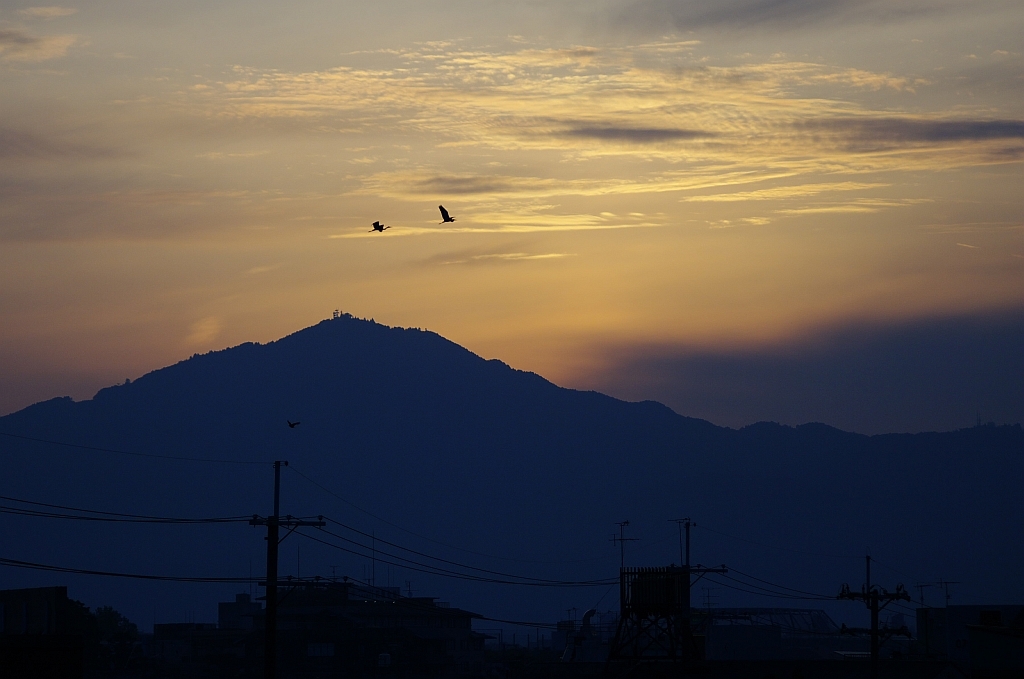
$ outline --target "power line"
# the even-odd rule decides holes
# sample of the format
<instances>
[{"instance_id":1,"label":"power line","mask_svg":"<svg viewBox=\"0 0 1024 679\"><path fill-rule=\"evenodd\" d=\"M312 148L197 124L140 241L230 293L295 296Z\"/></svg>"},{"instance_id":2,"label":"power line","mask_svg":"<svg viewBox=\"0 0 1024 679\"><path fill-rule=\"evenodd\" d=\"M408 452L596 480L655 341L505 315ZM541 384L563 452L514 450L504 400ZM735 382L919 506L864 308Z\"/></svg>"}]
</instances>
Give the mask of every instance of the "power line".
<instances>
[{"instance_id":1,"label":"power line","mask_svg":"<svg viewBox=\"0 0 1024 679\"><path fill-rule=\"evenodd\" d=\"M828 596L788 587L752 576L734 568L731 568L731 571L744 577L773 587L777 589L788 590L788 591L815 597L830 599L833 598Z\"/></svg>"},{"instance_id":2,"label":"power line","mask_svg":"<svg viewBox=\"0 0 1024 679\"><path fill-rule=\"evenodd\" d=\"M815 556L821 556L829 558L843 559L862 558L861 556L853 555L845 555L829 554L821 552L809 551L793 549L749 539L733 535L714 529L708 527L702 524L699 528L732 539L771 549L804 555Z\"/></svg>"},{"instance_id":3,"label":"power line","mask_svg":"<svg viewBox=\"0 0 1024 679\"><path fill-rule=\"evenodd\" d=\"M374 536L349 526L329 517L325 516L328 521L365 537L384 544L419 556L446 564L497 576L542 582L563 582L513 574L481 568L458 562L445 559L407 548ZM344 538L329 531L323 531L328 534L338 538L366 548L364 544ZM397 555L388 554L394 558L409 560ZM410 560L410 562L425 565L414 561Z\"/></svg>"},{"instance_id":4,"label":"power line","mask_svg":"<svg viewBox=\"0 0 1024 679\"><path fill-rule=\"evenodd\" d=\"M542 629L557 629L557 624L527 621L514 621L481 616L480 619L491 622L495 622L520 626Z\"/></svg>"},{"instance_id":5,"label":"power line","mask_svg":"<svg viewBox=\"0 0 1024 679\"><path fill-rule=\"evenodd\" d=\"M505 580L463 573L420 562L397 555L374 549L376 555L382 554L405 563L397 563L379 559L385 563L405 568L409 568L406 564L412 564L426 570L419 571L445 576L477 581L505 584L520 584L536 586L601 586L611 584L612 580L608 579L588 581L569 581L549 580L476 569L489 574L511 579ZM321 532L367 550L372 548L357 541L349 539L327 530ZM330 543L324 543L339 549L365 557L365 553L355 552ZM307 534L303 534L307 539L312 537Z\"/></svg>"},{"instance_id":6,"label":"power line","mask_svg":"<svg viewBox=\"0 0 1024 679\"><path fill-rule=\"evenodd\" d=\"M801 596L779 593L774 593L761 587L762 591L757 591L740 587L709 577L709 581L720 586L737 591L770 598L798 600L831 600L835 597ZM754 587L753 584L748 586Z\"/></svg>"},{"instance_id":7,"label":"power line","mask_svg":"<svg viewBox=\"0 0 1024 679\"><path fill-rule=\"evenodd\" d=\"M269 462L192 457L168 455L130 451L62 442L1 432L0 436L47 444L99 452L149 458L173 460L178 461L248 465L269 465Z\"/></svg>"},{"instance_id":8,"label":"power line","mask_svg":"<svg viewBox=\"0 0 1024 679\"><path fill-rule=\"evenodd\" d=\"M415 562L400 563L379 557L379 551L374 557L380 562L416 572L462 580L500 584L524 584L526 583L511 582L458 573L424 565L420 567L408 564ZM329 542L296 530L296 534L307 539L343 552L364 558L370 558L370 555ZM338 538L347 541L367 549L365 545L343 538ZM394 557L400 560L402 557Z\"/></svg>"},{"instance_id":9,"label":"power line","mask_svg":"<svg viewBox=\"0 0 1024 679\"><path fill-rule=\"evenodd\" d=\"M0 500L22 504L81 513L85 515L62 514L19 507L0 505L0 513L62 519L114 522L147 523L172 523L176 524L229 523L248 521L252 516L210 517L197 518L177 517L170 517L130 514L82 508L32 501L0 495Z\"/></svg>"},{"instance_id":10,"label":"power line","mask_svg":"<svg viewBox=\"0 0 1024 679\"><path fill-rule=\"evenodd\" d=\"M724 574L718 575L746 588L751 588L756 591L779 598L788 598L804 600L831 600L835 597L807 592L791 593L771 588L740 580Z\"/></svg>"},{"instance_id":11,"label":"power line","mask_svg":"<svg viewBox=\"0 0 1024 679\"><path fill-rule=\"evenodd\" d=\"M493 555L467 549L437 540L405 528L373 513L355 504L296 469L293 465L289 465L289 469L317 488L348 506L370 517L407 534L435 544L462 552L486 558L522 563L555 564L566 564L591 562L605 560L605 557L595 557L587 559L565 560L533 560Z\"/></svg>"},{"instance_id":12,"label":"power line","mask_svg":"<svg viewBox=\"0 0 1024 679\"><path fill-rule=\"evenodd\" d=\"M454 571L416 562L405 558L384 552L376 551L376 559L380 562L413 571L448 578L484 583L544 587L574 587L607 586L616 582L610 579L590 581L545 581L511 580L487 577ZM369 554L344 547L296 530L297 535L332 548L364 558L370 558ZM327 531L321 531L331 536L356 545L365 549L371 549L367 546ZM399 561L391 561L380 557L381 553Z\"/></svg>"},{"instance_id":13,"label":"power line","mask_svg":"<svg viewBox=\"0 0 1024 679\"><path fill-rule=\"evenodd\" d=\"M882 566L887 569L897 574L907 578L911 580L915 580L921 582L922 580L897 569L880 561L872 555L871 560L872 562Z\"/></svg>"},{"instance_id":14,"label":"power line","mask_svg":"<svg viewBox=\"0 0 1024 679\"><path fill-rule=\"evenodd\" d=\"M192 583L248 583L258 579L251 577L204 577L174 576L134 573L115 572L57 566L0 557L0 566L74 574L135 579Z\"/></svg>"},{"instance_id":15,"label":"power line","mask_svg":"<svg viewBox=\"0 0 1024 679\"><path fill-rule=\"evenodd\" d=\"M120 518L116 517L63 514L0 505L0 514L4 514L43 518L113 523L129 523L191 525L238 523L247 521L252 517L232 518L202 518L198 519L176 518Z\"/></svg>"}]
</instances>

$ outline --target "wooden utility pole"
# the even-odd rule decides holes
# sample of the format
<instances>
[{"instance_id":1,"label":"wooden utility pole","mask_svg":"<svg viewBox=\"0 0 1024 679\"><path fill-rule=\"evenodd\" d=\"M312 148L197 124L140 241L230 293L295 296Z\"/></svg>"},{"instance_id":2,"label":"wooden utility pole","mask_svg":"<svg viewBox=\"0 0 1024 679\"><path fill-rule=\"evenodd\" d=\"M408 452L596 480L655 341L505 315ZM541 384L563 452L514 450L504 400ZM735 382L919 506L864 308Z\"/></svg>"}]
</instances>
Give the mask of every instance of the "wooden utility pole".
<instances>
[{"instance_id":1,"label":"wooden utility pole","mask_svg":"<svg viewBox=\"0 0 1024 679\"><path fill-rule=\"evenodd\" d=\"M273 514L265 518L254 515L249 525L267 525L267 563L265 589L265 626L264 675L265 679L276 679L277 649L277 602L278 556L280 542L279 529L283 526L293 529L303 526L322 527L326 525L321 516L318 521L307 521L295 519L289 516L282 520L280 516L280 471L282 465L288 466L288 461L274 461L275 476L274 489Z\"/></svg>"},{"instance_id":2,"label":"wooden utility pole","mask_svg":"<svg viewBox=\"0 0 1024 679\"><path fill-rule=\"evenodd\" d=\"M879 654L882 633L879 628L879 611L883 609L889 604L896 600L912 601L911 597L902 584L898 585L896 591L892 593L871 584L871 557L866 555L866 582L860 593L851 591L848 584L843 584L837 599L862 600L871 612L871 626L869 630L847 628L844 624L843 631L849 633L868 633L870 637L870 670L872 679L879 679ZM887 638L894 633L909 633L902 630L884 629Z\"/></svg>"}]
</instances>

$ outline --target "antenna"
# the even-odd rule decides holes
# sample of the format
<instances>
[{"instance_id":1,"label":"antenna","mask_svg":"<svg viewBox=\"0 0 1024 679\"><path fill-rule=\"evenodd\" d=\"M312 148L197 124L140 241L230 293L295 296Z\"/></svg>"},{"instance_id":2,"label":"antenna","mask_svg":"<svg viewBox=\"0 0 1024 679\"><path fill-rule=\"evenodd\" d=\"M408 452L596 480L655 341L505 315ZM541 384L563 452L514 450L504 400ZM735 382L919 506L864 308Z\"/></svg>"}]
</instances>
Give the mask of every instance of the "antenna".
<instances>
[{"instance_id":1,"label":"antenna","mask_svg":"<svg viewBox=\"0 0 1024 679\"><path fill-rule=\"evenodd\" d=\"M690 517L685 517L687 518L668 520L672 522L676 523L679 529L680 553L680 561L681 565L690 566L690 528L698 525L694 522L691 522ZM686 532L685 549L685 560L683 549L683 526Z\"/></svg>"},{"instance_id":2,"label":"antenna","mask_svg":"<svg viewBox=\"0 0 1024 679\"><path fill-rule=\"evenodd\" d=\"M949 589L950 585L962 584L958 581L946 581L941 579L934 584L944 589L946 606L947 605L948 607L951 596Z\"/></svg>"},{"instance_id":3,"label":"antenna","mask_svg":"<svg viewBox=\"0 0 1024 679\"><path fill-rule=\"evenodd\" d=\"M619 536L612 535L611 540L614 543L618 542L620 546L620 568L624 568L624 551L625 543L631 541L638 541L640 538L624 538L624 528L630 524L629 520L625 520L621 522L615 522L619 527Z\"/></svg>"},{"instance_id":4,"label":"antenna","mask_svg":"<svg viewBox=\"0 0 1024 679\"><path fill-rule=\"evenodd\" d=\"M914 586L919 591L919 602L922 607L925 607L924 589L929 587L936 586L936 583L919 583Z\"/></svg>"},{"instance_id":5,"label":"antenna","mask_svg":"<svg viewBox=\"0 0 1024 679\"><path fill-rule=\"evenodd\" d=\"M710 613L713 606L718 604L718 596L714 593L720 588L714 587L702 587L704 594L704 598L705 608L710 619Z\"/></svg>"}]
</instances>

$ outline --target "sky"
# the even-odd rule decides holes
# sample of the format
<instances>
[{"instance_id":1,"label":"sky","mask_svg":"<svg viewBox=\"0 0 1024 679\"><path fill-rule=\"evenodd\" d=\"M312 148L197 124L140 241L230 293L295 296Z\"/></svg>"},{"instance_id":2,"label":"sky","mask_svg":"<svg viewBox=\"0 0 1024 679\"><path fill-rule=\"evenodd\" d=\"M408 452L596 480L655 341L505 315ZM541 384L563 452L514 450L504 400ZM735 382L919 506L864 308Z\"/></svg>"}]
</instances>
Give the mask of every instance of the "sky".
<instances>
[{"instance_id":1,"label":"sky","mask_svg":"<svg viewBox=\"0 0 1024 679\"><path fill-rule=\"evenodd\" d=\"M733 427L760 420L819 421L866 433L952 429L984 420L1024 421L1024 172L1024 8L1012 0L717 0L266 2L160 3L111 0L49 6L0 1L0 414L55 396L89 397L99 389L199 353L249 341L270 341L329 316L336 309L389 324L431 329L479 354L539 373L558 384L665 402L679 412ZM392 226L383 234L367 232L375 219ZM442 203L457 221L439 225Z\"/></svg>"}]
</instances>

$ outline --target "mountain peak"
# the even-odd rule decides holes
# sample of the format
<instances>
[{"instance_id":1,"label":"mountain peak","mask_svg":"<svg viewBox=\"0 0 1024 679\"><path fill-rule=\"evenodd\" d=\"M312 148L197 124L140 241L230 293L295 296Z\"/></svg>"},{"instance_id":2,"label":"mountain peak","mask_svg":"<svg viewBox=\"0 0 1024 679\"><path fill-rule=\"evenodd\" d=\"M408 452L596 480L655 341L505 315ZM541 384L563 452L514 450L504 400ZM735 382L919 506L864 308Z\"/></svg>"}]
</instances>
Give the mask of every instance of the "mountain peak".
<instances>
[{"instance_id":1,"label":"mountain peak","mask_svg":"<svg viewBox=\"0 0 1024 679\"><path fill-rule=\"evenodd\" d=\"M795 563L730 535L809 553L859 554L865 544L900 561L905 572L950 573L998 592L1024 594L1012 576L1024 560L1024 546L1002 538L1024 532L1015 499L1024 469L1024 435L1019 428L985 427L951 433L866 437L816 423L797 427L762 422L736 431L679 415L655 402L628 403L597 393L561 388L536 375L479 356L431 331L392 327L342 315L265 344L250 343L202 354L98 392L89 402L55 398L0 419L3 433L90 447L85 449L3 437L8 464L3 491L12 496L145 514L240 515L267 511L267 467L174 462L183 457L257 462L284 459L318 486L294 475L287 477L286 514L334 515L360 531L460 559L468 552L563 564L537 570L537 576L582 579L605 577L618 566L618 552L607 550L608 531L627 517L643 541L630 545L630 562L652 566L677 560L671 518L689 514L710 531L699 535L701 557L814 591L830 591L849 574L833 561L807 558ZM192 571L194 553L214 572L245 573L254 550L244 532L174 544L157 541L107 549L121 539L113 528L84 542L73 533L51 535L66 562L145 572ZM478 610L549 616L549 595L485 591L436 577L403 575ZM303 571L328 575L330 565L358 576L363 558L303 542ZM38 541L28 519L17 519L5 541L24 550L4 556L45 563L55 558ZM950 530L970 526L958 534L958 550L946 549ZM111 593L105 602L134 609ZM969 564L953 558L953 553L972 554ZM167 457L123 456L113 450ZM458 545L457 554L438 545Z\"/></svg>"}]
</instances>

